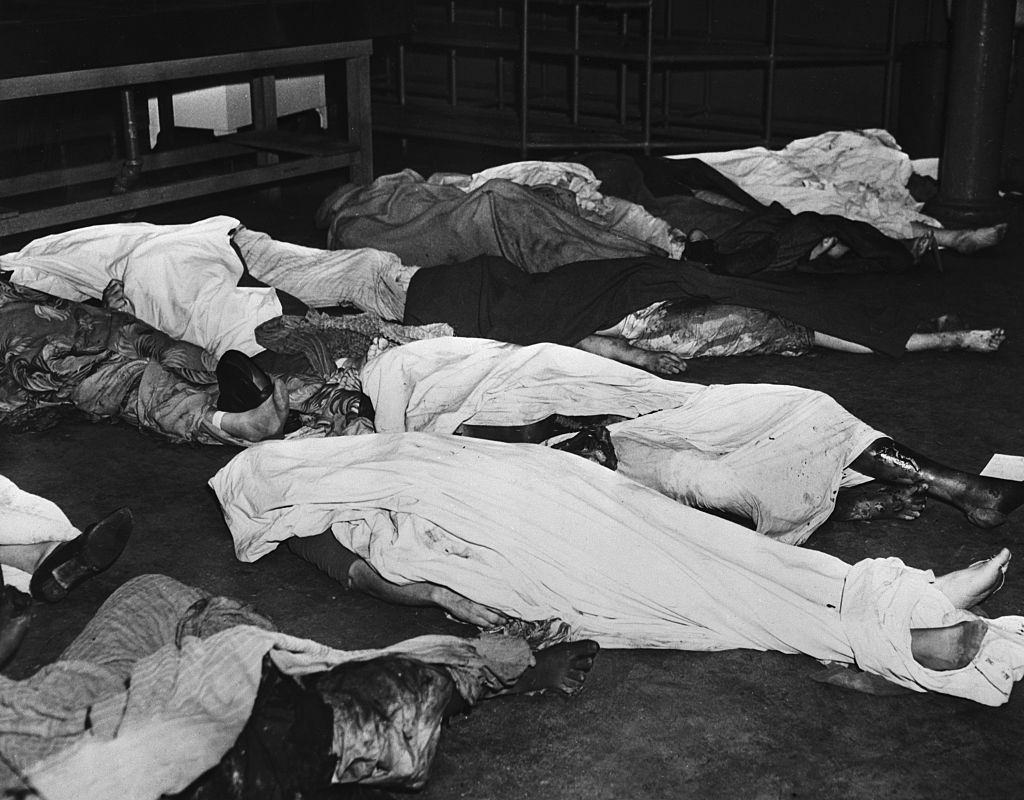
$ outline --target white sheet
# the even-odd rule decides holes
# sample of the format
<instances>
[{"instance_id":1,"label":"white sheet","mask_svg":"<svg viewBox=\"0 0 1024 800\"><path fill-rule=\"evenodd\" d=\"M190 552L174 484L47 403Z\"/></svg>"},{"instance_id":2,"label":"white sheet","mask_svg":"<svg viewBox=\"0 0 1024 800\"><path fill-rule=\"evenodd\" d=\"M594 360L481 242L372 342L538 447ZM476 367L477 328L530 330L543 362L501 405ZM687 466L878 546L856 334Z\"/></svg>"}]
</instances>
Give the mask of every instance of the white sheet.
<instances>
[{"instance_id":1,"label":"white sheet","mask_svg":"<svg viewBox=\"0 0 1024 800\"><path fill-rule=\"evenodd\" d=\"M895 607L886 602L892 586L904 586L927 602L942 607L931 573L907 568L895 559L861 561L854 569L861 580L855 593L843 594L852 567L825 553L787 546L682 505L602 467L566 453L532 445L511 445L457 437L407 433L294 442L267 442L240 453L211 479L241 560L256 561L290 536L315 535L330 527L340 542L370 562L384 578L398 584L427 581L443 584L473 599L524 620L562 618L576 637L593 637L606 647L646 647L703 650L742 648L767 649L847 662L859 659L858 642L868 642L866 667L921 690L931 688L989 702L993 697L986 675L999 668L1016 681L1021 671L1004 648L983 653L993 664L966 677L923 686L892 643L908 641L914 602Z\"/></svg>"},{"instance_id":2,"label":"white sheet","mask_svg":"<svg viewBox=\"0 0 1024 800\"><path fill-rule=\"evenodd\" d=\"M132 223L91 226L34 240L18 252L0 256L0 268L13 271L13 282L76 301L100 297L111 279L121 280L135 316L171 336L204 347L218 356L233 348L253 356L264 349L255 342L254 330L259 324L281 314L281 306L274 289L237 287L243 266L230 245L230 232L240 224L232 217L220 216L185 225L159 225Z\"/></svg>"},{"instance_id":3,"label":"white sheet","mask_svg":"<svg viewBox=\"0 0 1024 800\"><path fill-rule=\"evenodd\" d=\"M921 212L922 205L910 195L906 186L914 168L909 156L901 150L894 137L882 128L857 131L830 131L816 136L795 140L779 151L758 147L722 152L668 156L674 158L698 158L723 173L756 199L767 204L777 202L795 213L807 211L839 215L869 223L888 235L900 239L912 238L911 221L942 227L935 219Z\"/></svg>"},{"instance_id":4,"label":"white sheet","mask_svg":"<svg viewBox=\"0 0 1024 800\"><path fill-rule=\"evenodd\" d=\"M0 475L0 545L28 545L41 543L66 541L76 537L82 532L73 525L60 508L50 500L24 491L5 476ZM28 593L31 574L4 563L0 555L5 583Z\"/></svg>"},{"instance_id":5,"label":"white sheet","mask_svg":"<svg viewBox=\"0 0 1024 800\"><path fill-rule=\"evenodd\" d=\"M802 542L831 515L839 488L868 479L844 469L873 442L886 436L847 412L826 394L797 387L762 384L713 386L661 379L647 372L572 348L547 343L523 347L480 339L456 338L408 344L391 350L367 363L362 373L363 389L375 406L378 432L417 431L452 434L461 423L508 426L532 423L554 414L578 415L613 414L637 418L609 426L621 473L691 506L731 511L754 521L757 531L794 545Z\"/></svg>"}]
</instances>

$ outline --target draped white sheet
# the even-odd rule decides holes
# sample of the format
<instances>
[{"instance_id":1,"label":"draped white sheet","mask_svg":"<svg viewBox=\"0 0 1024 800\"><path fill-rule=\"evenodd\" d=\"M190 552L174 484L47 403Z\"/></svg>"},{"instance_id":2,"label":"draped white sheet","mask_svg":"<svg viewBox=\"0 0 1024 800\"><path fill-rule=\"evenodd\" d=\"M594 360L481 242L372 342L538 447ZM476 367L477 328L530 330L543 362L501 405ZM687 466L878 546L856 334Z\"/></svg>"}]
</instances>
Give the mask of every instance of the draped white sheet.
<instances>
[{"instance_id":1,"label":"draped white sheet","mask_svg":"<svg viewBox=\"0 0 1024 800\"><path fill-rule=\"evenodd\" d=\"M254 330L260 323L281 315L281 306L274 289L236 286L244 268L230 245L230 232L239 226L238 220L222 215L190 224L172 225L129 223L90 226L36 239L17 252L0 256L0 268L13 271L13 282L71 300L99 298L112 278L124 282L124 292L138 318L169 335L208 349L219 357L228 349L236 349L253 356L264 349L255 342Z\"/></svg>"},{"instance_id":2,"label":"draped white sheet","mask_svg":"<svg viewBox=\"0 0 1024 800\"><path fill-rule=\"evenodd\" d=\"M970 666L949 674L921 668L909 655L910 627L940 626L947 617L964 618L934 586L931 572L908 568L897 559L868 559L853 566L824 553L784 545L681 504L591 462L548 448L417 433L405 433L291 442L267 442L241 452L211 479L241 560L255 561L292 536L316 535L329 527L341 543L371 563L385 579L398 584L426 581L442 584L478 602L523 619L563 619L576 637L591 637L610 648L639 647L709 650L744 648L772 650L846 662L864 660L864 668L919 691L937 690L995 705L1004 702L1024 670L1024 640L1019 617L994 621L990 641ZM845 591L851 575L855 590Z\"/></svg>"},{"instance_id":3,"label":"draped white sheet","mask_svg":"<svg viewBox=\"0 0 1024 800\"><path fill-rule=\"evenodd\" d=\"M885 435L853 416L827 395L803 388L769 384L711 385L664 380L644 371L572 348L547 343L522 347L480 339L454 338L419 342L392 349L369 362L362 372L363 389L375 406L378 432L417 431L452 434L460 424L519 425L535 422L554 414L576 415L615 414L636 418L609 426L622 473L688 505L729 511L752 520L759 532L788 543L800 544L830 516L840 487L868 480L844 469L873 442Z\"/></svg>"},{"instance_id":4,"label":"draped white sheet","mask_svg":"<svg viewBox=\"0 0 1024 800\"><path fill-rule=\"evenodd\" d=\"M940 223L921 211L924 204L914 199L906 186L916 166L890 133L882 129L830 131L815 136L794 140L780 150L755 147L730 151L669 156L675 158L695 158L704 161L725 175L765 205L776 201L794 213L806 211L838 215L869 223L891 237L903 239L914 237L911 223L916 222L941 227Z\"/></svg>"}]
</instances>

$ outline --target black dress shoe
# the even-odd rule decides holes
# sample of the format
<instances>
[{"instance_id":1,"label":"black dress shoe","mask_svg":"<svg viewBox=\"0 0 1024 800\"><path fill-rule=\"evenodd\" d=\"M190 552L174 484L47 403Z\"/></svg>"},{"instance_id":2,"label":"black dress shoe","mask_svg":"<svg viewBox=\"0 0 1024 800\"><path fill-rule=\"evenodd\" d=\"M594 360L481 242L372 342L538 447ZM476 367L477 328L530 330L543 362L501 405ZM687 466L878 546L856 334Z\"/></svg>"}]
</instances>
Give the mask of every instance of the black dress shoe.
<instances>
[{"instance_id":1,"label":"black dress shoe","mask_svg":"<svg viewBox=\"0 0 1024 800\"><path fill-rule=\"evenodd\" d=\"M216 371L220 392L217 404L219 410L227 412L243 412L255 409L274 393L274 384L270 377L245 354L236 350L228 350L221 356Z\"/></svg>"},{"instance_id":2,"label":"black dress shoe","mask_svg":"<svg viewBox=\"0 0 1024 800\"><path fill-rule=\"evenodd\" d=\"M13 657L19 647L27 632L29 626L31 601L30 597L14 588L4 585L2 570L0 568L0 669Z\"/></svg>"},{"instance_id":3,"label":"black dress shoe","mask_svg":"<svg viewBox=\"0 0 1024 800\"><path fill-rule=\"evenodd\" d=\"M133 520L131 509L123 506L87 528L75 539L59 544L44 560L34 572L30 584L30 591L33 598L49 602L57 602L65 597L67 593L89 578L109 568L121 554L131 533Z\"/></svg>"}]
</instances>

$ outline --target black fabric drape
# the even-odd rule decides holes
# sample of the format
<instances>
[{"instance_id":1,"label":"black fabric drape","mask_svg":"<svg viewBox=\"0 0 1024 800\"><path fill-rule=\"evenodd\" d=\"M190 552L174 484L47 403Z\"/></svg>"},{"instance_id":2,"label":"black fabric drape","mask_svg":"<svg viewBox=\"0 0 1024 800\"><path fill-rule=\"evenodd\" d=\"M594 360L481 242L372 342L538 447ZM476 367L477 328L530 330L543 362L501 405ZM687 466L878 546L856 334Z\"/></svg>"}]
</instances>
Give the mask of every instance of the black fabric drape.
<instances>
[{"instance_id":1,"label":"black fabric drape","mask_svg":"<svg viewBox=\"0 0 1024 800\"><path fill-rule=\"evenodd\" d=\"M404 319L405 324L450 323L459 336L477 336L526 345L544 341L572 345L590 334L613 325L629 313L661 300L694 299L765 309L808 328L861 344L879 352L900 356L907 339L921 321L936 314L920 276L872 274L822 276L802 273L772 273L749 277L715 274L698 264L655 257L576 262L543 274L526 274L502 258L480 257L463 263L419 269L410 283Z\"/></svg>"},{"instance_id":2,"label":"black fabric drape","mask_svg":"<svg viewBox=\"0 0 1024 800\"><path fill-rule=\"evenodd\" d=\"M914 269L913 257L905 246L866 223L838 216L806 212L794 214L779 204L764 205L711 166L698 159L676 159L595 152L580 159L602 181L601 192L642 204L648 211L687 233L698 228L715 240L719 253L737 255L709 265L712 270L736 275L766 271L798 271L824 274L878 272L902 272ZM834 236L850 248L842 258L807 258L814 247L826 237ZM736 208L706 201L696 195L705 190L728 199ZM752 247L760 254L753 258Z\"/></svg>"}]
</instances>

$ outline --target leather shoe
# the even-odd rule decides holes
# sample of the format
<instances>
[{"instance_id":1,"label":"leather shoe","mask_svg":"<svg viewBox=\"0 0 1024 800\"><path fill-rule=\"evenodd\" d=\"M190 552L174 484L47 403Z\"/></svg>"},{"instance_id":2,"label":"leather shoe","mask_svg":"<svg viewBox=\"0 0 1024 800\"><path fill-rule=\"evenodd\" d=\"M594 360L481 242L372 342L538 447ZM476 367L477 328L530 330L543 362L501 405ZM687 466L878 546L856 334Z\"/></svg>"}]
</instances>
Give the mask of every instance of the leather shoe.
<instances>
[{"instance_id":1,"label":"leather shoe","mask_svg":"<svg viewBox=\"0 0 1024 800\"><path fill-rule=\"evenodd\" d=\"M274 393L274 384L270 377L245 354L236 350L228 350L220 358L216 371L220 392L217 404L219 410L227 412L245 412L256 408Z\"/></svg>"},{"instance_id":2,"label":"leather shoe","mask_svg":"<svg viewBox=\"0 0 1024 800\"><path fill-rule=\"evenodd\" d=\"M4 585L2 570L0 568L0 669L14 656L24 638L29 626L31 598L18 590Z\"/></svg>"},{"instance_id":3,"label":"leather shoe","mask_svg":"<svg viewBox=\"0 0 1024 800\"><path fill-rule=\"evenodd\" d=\"M132 530L133 519L131 510L127 507L122 507L86 528L84 532L74 539L60 544L47 556L33 574L30 583L30 591L33 598L49 602L56 602L62 599L73 589L89 578L109 568L120 555L126 545Z\"/></svg>"}]
</instances>

